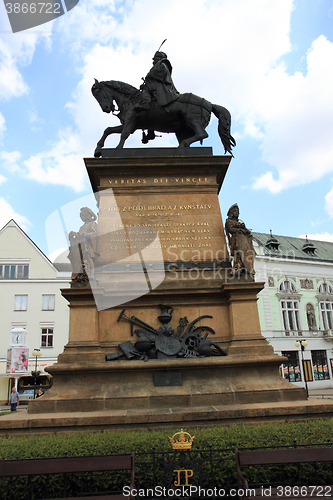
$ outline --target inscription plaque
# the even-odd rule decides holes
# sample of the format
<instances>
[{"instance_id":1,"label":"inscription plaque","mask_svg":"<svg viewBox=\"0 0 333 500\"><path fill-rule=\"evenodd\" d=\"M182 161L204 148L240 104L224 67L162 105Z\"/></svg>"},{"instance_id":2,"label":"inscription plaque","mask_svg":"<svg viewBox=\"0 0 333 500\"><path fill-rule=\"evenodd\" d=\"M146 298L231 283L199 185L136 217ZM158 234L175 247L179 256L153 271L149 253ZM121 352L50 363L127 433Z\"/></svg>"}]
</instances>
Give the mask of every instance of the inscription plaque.
<instances>
[{"instance_id":1,"label":"inscription plaque","mask_svg":"<svg viewBox=\"0 0 333 500\"><path fill-rule=\"evenodd\" d=\"M201 262L220 262L229 261L229 257L223 227L218 197L218 193L231 158L206 156L200 159L200 168L195 158L190 157L164 158L151 157L140 161L140 172L131 168L131 158L104 158L90 165L90 160L85 160L93 186L98 176L99 185L95 187L99 190L99 227L101 231L100 244L101 266L105 262L111 263L130 258L139 252L144 252L149 245L150 261L154 267L154 250L166 265L176 262L199 264ZM107 195L112 188L113 196Z\"/></svg>"},{"instance_id":2,"label":"inscription plaque","mask_svg":"<svg viewBox=\"0 0 333 500\"><path fill-rule=\"evenodd\" d=\"M154 380L154 386L157 387L162 387L181 386L183 385L182 378L182 373L179 371L172 371L174 372L166 371L156 371L158 372L154 372L153 376Z\"/></svg>"}]
</instances>

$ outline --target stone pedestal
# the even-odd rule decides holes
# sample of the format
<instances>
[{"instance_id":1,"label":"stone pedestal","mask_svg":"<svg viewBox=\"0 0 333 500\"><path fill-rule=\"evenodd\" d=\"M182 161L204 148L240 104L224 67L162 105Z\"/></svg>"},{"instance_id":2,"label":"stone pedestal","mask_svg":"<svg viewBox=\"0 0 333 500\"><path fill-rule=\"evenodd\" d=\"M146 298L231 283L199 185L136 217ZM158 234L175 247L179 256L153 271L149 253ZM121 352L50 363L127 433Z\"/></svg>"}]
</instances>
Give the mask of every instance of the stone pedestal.
<instances>
[{"instance_id":1,"label":"stone pedestal","mask_svg":"<svg viewBox=\"0 0 333 500\"><path fill-rule=\"evenodd\" d=\"M54 386L45 396L29 403L29 413L123 409L186 408L220 404L257 403L306 399L306 392L284 380L279 373L280 358L261 334L257 306L257 295L264 286L245 274L233 275L219 206L218 197L231 157L227 156L213 156L209 148L191 148L187 151L168 150L168 157L157 150L145 150L145 156L126 150L114 152L109 157L84 159L98 206L98 256L95 260L95 272L89 284L73 283L71 288L61 291L70 304L69 341L56 364L47 370L54 376ZM173 306L171 326L176 333L180 318L187 317L190 322L202 315L213 316L198 323L208 326L216 332L208 336L226 352L227 356L195 358L134 360L122 359L106 362L105 355L119 352L119 344L128 341L136 342L136 336L131 336L130 323L116 320L125 307L127 317L135 316L157 330L161 325L159 303Z\"/></svg>"}]
</instances>

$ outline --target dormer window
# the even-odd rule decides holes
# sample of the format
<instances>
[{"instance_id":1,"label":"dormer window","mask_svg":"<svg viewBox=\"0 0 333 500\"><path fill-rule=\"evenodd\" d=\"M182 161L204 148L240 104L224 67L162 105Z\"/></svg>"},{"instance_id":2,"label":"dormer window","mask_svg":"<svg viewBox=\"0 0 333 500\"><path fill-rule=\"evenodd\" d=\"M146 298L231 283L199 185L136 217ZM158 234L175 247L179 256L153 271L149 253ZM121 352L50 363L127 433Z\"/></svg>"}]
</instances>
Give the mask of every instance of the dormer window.
<instances>
[{"instance_id":1,"label":"dormer window","mask_svg":"<svg viewBox=\"0 0 333 500\"><path fill-rule=\"evenodd\" d=\"M270 236L267 241L265 245L265 247L272 251L278 252L279 250L279 248L278 248L280 244L276 238L272 235L272 231L270 231Z\"/></svg>"},{"instance_id":2,"label":"dormer window","mask_svg":"<svg viewBox=\"0 0 333 500\"><path fill-rule=\"evenodd\" d=\"M308 241L307 237L306 236L306 241L302 248L302 251L306 253L307 255L311 256L315 256L316 247L315 247L313 243Z\"/></svg>"}]
</instances>

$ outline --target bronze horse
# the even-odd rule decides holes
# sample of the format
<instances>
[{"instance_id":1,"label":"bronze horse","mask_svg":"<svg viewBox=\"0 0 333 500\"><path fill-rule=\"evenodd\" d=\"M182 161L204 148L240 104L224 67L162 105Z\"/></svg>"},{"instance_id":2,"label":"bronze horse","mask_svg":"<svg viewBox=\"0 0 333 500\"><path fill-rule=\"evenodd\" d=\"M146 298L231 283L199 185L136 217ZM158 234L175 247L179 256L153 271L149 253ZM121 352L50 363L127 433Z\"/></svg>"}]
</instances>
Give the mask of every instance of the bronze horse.
<instances>
[{"instance_id":1,"label":"bronze horse","mask_svg":"<svg viewBox=\"0 0 333 500\"><path fill-rule=\"evenodd\" d=\"M178 99L163 107L159 105L156 101L152 101L150 109L138 112L134 107L140 96L140 91L129 84L119 81L110 81L98 82L96 79L91 91L105 113L113 112L119 119L122 125L106 128L100 140L98 141L94 156L99 157L106 138L113 133L119 133L121 137L116 149L122 149L127 137L138 129L170 133L175 133L179 143L179 148L188 147L194 142L198 141L202 142L208 135L205 129L209 123L212 111L218 119L218 132L226 152L232 154L232 149L236 144L234 138L230 135L231 117L229 112L226 108L212 103L191 93L181 94ZM119 110L116 115L114 100Z\"/></svg>"}]
</instances>

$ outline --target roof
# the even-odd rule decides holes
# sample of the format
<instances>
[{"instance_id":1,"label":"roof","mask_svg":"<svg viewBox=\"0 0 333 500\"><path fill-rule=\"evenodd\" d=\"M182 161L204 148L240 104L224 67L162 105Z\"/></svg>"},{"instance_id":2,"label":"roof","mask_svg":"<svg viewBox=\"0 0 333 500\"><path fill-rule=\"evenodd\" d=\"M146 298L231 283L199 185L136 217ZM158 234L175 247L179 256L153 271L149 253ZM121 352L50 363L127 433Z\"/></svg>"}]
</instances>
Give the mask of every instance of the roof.
<instances>
[{"instance_id":1,"label":"roof","mask_svg":"<svg viewBox=\"0 0 333 500\"><path fill-rule=\"evenodd\" d=\"M274 235L274 238L279 242L278 250L269 249L266 246L267 241L272 238L272 234L252 232L253 239L261 246L264 248L264 255L267 256L285 258L306 260L309 261L318 261L333 262L333 243L324 241L313 240L309 241L303 238L299 238L286 236L280 236ZM315 248L314 254L308 253L302 250L305 247L309 246L309 242L313 244Z\"/></svg>"},{"instance_id":2,"label":"roof","mask_svg":"<svg viewBox=\"0 0 333 500\"><path fill-rule=\"evenodd\" d=\"M1 228L0 229L0 236L7 228L12 227L16 228L30 243L37 251L46 261L54 270L55 268L53 264L50 260L44 253L30 237L25 232L15 221L16 220L12 219L6 224Z\"/></svg>"}]
</instances>

